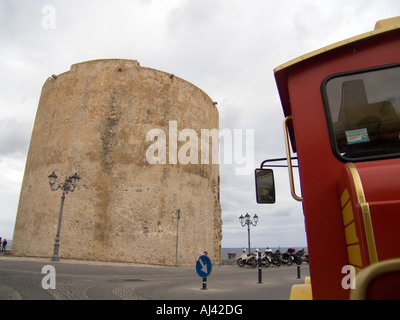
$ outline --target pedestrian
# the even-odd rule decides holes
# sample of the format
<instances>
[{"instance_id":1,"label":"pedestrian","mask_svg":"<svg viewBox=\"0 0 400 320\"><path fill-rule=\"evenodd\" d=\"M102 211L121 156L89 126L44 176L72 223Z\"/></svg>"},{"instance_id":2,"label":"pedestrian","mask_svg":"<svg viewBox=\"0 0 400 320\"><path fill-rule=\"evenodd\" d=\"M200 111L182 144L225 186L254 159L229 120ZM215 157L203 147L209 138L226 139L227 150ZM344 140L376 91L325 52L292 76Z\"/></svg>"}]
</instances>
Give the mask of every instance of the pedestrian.
<instances>
[{"instance_id":1,"label":"pedestrian","mask_svg":"<svg viewBox=\"0 0 400 320\"><path fill-rule=\"evenodd\" d=\"M4 239L2 245L2 251L6 251L7 241L8 240Z\"/></svg>"}]
</instances>

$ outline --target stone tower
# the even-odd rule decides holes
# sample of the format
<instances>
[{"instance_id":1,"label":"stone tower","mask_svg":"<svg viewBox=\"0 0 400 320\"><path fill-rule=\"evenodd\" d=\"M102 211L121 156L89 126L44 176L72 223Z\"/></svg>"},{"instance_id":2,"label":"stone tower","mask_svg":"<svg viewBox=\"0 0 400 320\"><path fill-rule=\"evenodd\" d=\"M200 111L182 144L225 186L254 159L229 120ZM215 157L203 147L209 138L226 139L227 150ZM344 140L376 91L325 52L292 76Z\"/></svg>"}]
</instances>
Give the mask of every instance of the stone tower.
<instances>
[{"instance_id":1,"label":"stone tower","mask_svg":"<svg viewBox=\"0 0 400 320\"><path fill-rule=\"evenodd\" d=\"M220 258L221 252L222 226L219 193L219 166L212 158L211 150L218 150L218 137L203 139L201 133L219 129L219 114L213 102L202 90L174 75L141 66L134 60L109 59L89 61L73 65L68 72L49 78L43 86L30 144L20 198L13 239L13 254L21 256L51 257L57 228L61 196L61 191L51 192L47 177L54 170L59 177L57 183L64 181L63 177L78 173L81 178L78 189L66 196L62 221L60 243L60 258L64 258L169 265L176 263L177 209L182 210L179 222L178 265L193 265L199 253L207 250L210 258Z\"/></svg>"}]
</instances>

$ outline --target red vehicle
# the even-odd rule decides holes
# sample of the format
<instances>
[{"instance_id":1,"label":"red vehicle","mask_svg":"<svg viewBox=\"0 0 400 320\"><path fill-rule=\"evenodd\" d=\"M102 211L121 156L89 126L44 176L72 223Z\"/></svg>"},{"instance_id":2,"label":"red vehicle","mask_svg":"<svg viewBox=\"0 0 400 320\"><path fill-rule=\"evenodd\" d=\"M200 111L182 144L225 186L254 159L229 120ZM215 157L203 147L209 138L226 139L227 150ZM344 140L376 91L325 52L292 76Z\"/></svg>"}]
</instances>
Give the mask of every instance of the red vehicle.
<instances>
[{"instance_id":1,"label":"red vehicle","mask_svg":"<svg viewBox=\"0 0 400 320\"><path fill-rule=\"evenodd\" d=\"M295 286L292 291L294 298L298 292L312 299L347 299L351 298L372 299L400 299L400 294L400 17L379 21L376 25L375 30L329 46L305 55L277 67L274 73L285 117L284 126L288 164L292 194L296 200L302 201L307 235L311 283L301 287ZM257 203L275 203L273 175L266 160L256 172ZM301 186L301 197L294 188L291 150L296 153ZM347 269L358 274L350 289L346 286ZM326 253L326 247L336 252L334 258Z\"/></svg>"}]
</instances>

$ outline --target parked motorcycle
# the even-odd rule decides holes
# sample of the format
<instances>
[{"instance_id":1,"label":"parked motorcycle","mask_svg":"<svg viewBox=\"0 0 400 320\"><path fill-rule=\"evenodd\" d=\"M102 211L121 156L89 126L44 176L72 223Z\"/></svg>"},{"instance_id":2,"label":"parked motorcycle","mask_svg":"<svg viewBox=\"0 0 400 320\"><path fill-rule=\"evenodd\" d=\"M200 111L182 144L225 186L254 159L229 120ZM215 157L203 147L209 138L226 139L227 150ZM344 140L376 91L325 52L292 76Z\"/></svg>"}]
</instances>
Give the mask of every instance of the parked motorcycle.
<instances>
[{"instance_id":1,"label":"parked motorcycle","mask_svg":"<svg viewBox=\"0 0 400 320\"><path fill-rule=\"evenodd\" d=\"M269 267L270 264L274 265L278 267L281 265L281 262L278 255L268 248L267 248L264 253L262 257L262 265L265 267Z\"/></svg>"},{"instance_id":2,"label":"parked motorcycle","mask_svg":"<svg viewBox=\"0 0 400 320\"><path fill-rule=\"evenodd\" d=\"M293 263L295 264L297 260L295 259L297 259L297 255L295 248L291 247L293 248L288 248L286 253L283 254L286 259L290 259L292 261L292 265Z\"/></svg>"},{"instance_id":3,"label":"parked motorcycle","mask_svg":"<svg viewBox=\"0 0 400 320\"><path fill-rule=\"evenodd\" d=\"M305 250L304 248L300 250L299 250L294 254L293 254L295 262L301 264L303 262L309 263L308 262L308 255L305 254Z\"/></svg>"},{"instance_id":4,"label":"parked motorcycle","mask_svg":"<svg viewBox=\"0 0 400 320\"><path fill-rule=\"evenodd\" d=\"M271 254L272 251L267 248L263 254L262 253L261 262L263 267L270 267L268 266L272 263Z\"/></svg>"},{"instance_id":5,"label":"parked motorcycle","mask_svg":"<svg viewBox=\"0 0 400 320\"><path fill-rule=\"evenodd\" d=\"M246 249L243 249L243 251L241 257L237 259L237 263L240 267L244 267L245 265L249 265L250 267L255 268L257 265L257 257L253 254L250 253L249 256L246 252Z\"/></svg>"},{"instance_id":6,"label":"parked motorcycle","mask_svg":"<svg viewBox=\"0 0 400 320\"><path fill-rule=\"evenodd\" d=\"M282 255L279 249L277 250L276 250L275 254L277 258L281 264L285 264L289 266L291 266L293 262L292 257L291 259L290 253L287 252L283 254Z\"/></svg>"}]
</instances>

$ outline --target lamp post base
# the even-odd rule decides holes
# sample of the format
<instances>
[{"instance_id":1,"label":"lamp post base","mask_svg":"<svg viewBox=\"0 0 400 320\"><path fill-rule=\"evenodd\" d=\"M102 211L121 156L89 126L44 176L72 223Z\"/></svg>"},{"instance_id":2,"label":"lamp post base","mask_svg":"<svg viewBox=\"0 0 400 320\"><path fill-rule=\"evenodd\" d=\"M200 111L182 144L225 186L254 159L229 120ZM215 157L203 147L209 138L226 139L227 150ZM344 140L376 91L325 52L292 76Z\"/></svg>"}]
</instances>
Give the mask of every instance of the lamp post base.
<instances>
[{"instance_id":1,"label":"lamp post base","mask_svg":"<svg viewBox=\"0 0 400 320\"><path fill-rule=\"evenodd\" d=\"M59 253L59 247L60 245L59 240L59 236L57 235L54 246L53 257L52 255L51 261L58 261L60 260Z\"/></svg>"}]
</instances>

